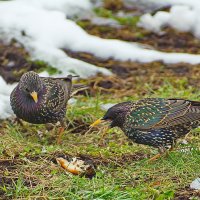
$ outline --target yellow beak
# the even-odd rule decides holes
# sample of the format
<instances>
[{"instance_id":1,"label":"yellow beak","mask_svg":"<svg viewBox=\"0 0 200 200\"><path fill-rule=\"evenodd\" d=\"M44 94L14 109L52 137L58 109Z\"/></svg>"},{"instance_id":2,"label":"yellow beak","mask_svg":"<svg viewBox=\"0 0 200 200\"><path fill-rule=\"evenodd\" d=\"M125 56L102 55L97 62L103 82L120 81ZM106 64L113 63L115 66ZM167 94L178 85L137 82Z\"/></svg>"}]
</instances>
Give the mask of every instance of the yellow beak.
<instances>
[{"instance_id":1,"label":"yellow beak","mask_svg":"<svg viewBox=\"0 0 200 200\"><path fill-rule=\"evenodd\" d=\"M104 121L101 119L99 119L97 120L89 126L92 127L93 127L101 123L102 122Z\"/></svg>"},{"instance_id":2,"label":"yellow beak","mask_svg":"<svg viewBox=\"0 0 200 200\"><path fill-rule=\"evenodd\" d=\"M38 96L37 92L34 91L30 93L30 94L35 102L36 104L38 101Z\"/></svg>"}]
</instances>

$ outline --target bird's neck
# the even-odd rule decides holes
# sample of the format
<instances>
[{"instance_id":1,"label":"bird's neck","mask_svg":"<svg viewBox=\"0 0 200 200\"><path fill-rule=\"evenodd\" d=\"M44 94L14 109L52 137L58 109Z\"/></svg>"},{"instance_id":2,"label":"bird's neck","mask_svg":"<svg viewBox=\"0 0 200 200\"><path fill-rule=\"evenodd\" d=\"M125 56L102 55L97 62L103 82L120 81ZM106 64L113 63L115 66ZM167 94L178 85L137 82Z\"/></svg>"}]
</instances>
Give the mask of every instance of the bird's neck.
<instances>
[{"instance_id":1,"label":"bird's neck","mask_svg":"<svg viewBox=\"0 0 200 200\"><path fill-rule=\"evenodd\" d=\"M122 129L122 131L124 126L125 120L125 116L121 114L122 115L118 115L117 118L114 119L111 124L111 127L118 127Z\"/></svg>"},{"instance_id":2,"label":"bird's neck","mask_svg":"<svg viewBox=\"0 0 200 200\"><path fill-rule=\"evenodd\" d=\"M33 109L35 109L41 106L43 101L44 101L45 97L46 87L44 86L38 93L38 100L36 103L33 99L29 94L26 94L23 92L18 88L18 93L17 91L18 97L18 103L19 105L24 107L27 111L29 111Z\"/></svg>"}]
</instances>

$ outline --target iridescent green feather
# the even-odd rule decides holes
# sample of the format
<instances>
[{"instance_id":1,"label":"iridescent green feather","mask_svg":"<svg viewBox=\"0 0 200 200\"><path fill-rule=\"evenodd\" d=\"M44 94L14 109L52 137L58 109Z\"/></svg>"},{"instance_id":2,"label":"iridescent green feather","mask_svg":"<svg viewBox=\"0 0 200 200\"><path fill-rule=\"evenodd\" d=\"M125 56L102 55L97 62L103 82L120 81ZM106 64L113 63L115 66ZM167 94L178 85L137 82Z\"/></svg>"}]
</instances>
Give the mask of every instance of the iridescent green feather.
<instances>
[{"instance_id":1,"label":"iridescent green feather","mask_svg":"<svg viewBox=\"0 0 200 200\"><path fill-rule=\"evenodd\" d=\"M167 113L167 109L168 109L167 105L164 101L163 99L145 99L135 103L134 107L132 108L130 113L127 116L127 122L129 125L130 123L132 127L137 128L144 128L144 129L152 126L159 122Z\"/></svg>"},{"instance_id":2,"label":"iridescent green feather","mask_svg":"<svg viewBox=\"0 0 200 200\"><path fill-rule=\"evenodd\" d=\"M126 124L131 127L137 129L141 129L162 128L178 125L183 123L191 122L197 120L199 120L200 116L199 112L197 108L192 107L192 101L189 101L181 99L164 99L160 98L154 99L148 98L150 99L144 99L137 102L136 102L127 116Z\"/></svg>"}]
</instances>

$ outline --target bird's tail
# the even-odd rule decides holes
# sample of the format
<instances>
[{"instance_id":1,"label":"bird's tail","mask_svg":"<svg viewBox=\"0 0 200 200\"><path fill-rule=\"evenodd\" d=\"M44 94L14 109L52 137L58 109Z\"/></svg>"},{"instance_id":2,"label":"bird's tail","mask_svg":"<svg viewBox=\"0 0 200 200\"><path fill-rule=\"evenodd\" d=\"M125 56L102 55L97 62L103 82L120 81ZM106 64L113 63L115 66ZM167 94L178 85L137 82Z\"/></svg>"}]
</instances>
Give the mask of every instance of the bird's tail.
<instances>
[{"instance_id":1,"label":"bird's tail","mask_svg":"<svg viewBox=\"0 0 200 200\"><path fill-rule=\"evenodd\" d=\"M82 91L88 89L88 86L87 86L83 84L72 84L72 79L75 77L80 77L77 75L69 75L65 77L59 77L54 79L59 79L63 80L66 84L66 86L69 91L71 90L71 94L70 95L71 97L77 93L77 92Z\"/></svg>"},{"instance_id":2,"label":"bird's tail","mask_svg":"<svg viewBox=\"0 0 200 200\"><path fill-rule=\"evenodd\" d=\"M58 79L62 79L60 80L64 81L66 89L66 90L70 92L72 89L72 78L74 77L78 77L76 76L69 75L65 77L61 77Z\"/></svg>"},{"instance_id":3,"label":"bird's tail","mask_svg":"<svg viewBox=\"0 0 200 200\"><path fill-rule=\"evenodd\" d=\"M71 84L71 96L70 94L71 98L73 96L80 91L81 91L85 90L89 88L87 85L81 84L73 84L72 83L72 78L76 77L80 77L78 76L74 75L76 76L69 75L65 78L64 79L65 81L69 81L70 84L71 82L72 86Z\"/></svg>"},{"instance_id":4,"label":"bird's tail","mask_svg":"<svg viewBox=\"0 0 200 200\"><path fill-rule=\"evenodd\" d=\"M76 77L80 77L77 75L69 75L65 77L57 77L52 79L58 79L66 81L71 81L72 79L72 78Z\"/></svg>"},{"instance_id":5,"label":"bird's tail","mask_svg":"<svg viewBox=\"0 0 200 200\"><path fill-rule=\"evenodd\" d=\"M76 76L70 75L69 75L65 77L51 77L51 79L60 80L71 83L72 82L72 78L76 77L80 77L78 76L74 75Z\"/></svg>"}]
</instances>

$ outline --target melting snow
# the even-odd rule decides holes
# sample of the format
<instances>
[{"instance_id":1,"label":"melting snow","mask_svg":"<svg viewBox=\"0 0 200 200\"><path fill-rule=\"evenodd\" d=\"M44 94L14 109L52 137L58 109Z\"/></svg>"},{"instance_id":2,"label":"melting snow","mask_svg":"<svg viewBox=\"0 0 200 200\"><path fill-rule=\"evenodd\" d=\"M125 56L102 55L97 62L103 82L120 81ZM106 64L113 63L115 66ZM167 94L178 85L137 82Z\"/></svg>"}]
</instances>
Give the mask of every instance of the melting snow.
<instances>
[{"instance_id":1,"label":"melting snow","mask_svg":"<svg viewBox=\"0 0 200 200\"><path fill-rule=\"evenodd\" d=\"M117 104L109 103L107 104L103 104L100 106L101 110L107 111L108 109Z\"/></svg>"},{"instance_id":2,"label":"melting snow","mask_svg":"<svg viewBox=\"0 0 200 200\"><path fill-rule=\"evenodd\" d=\"M165 3L168 3L172 5L172 6L169 12L162 11L158 11L155 15L147 14L143 15L140 19L140 21L138 25L154 32L160 33L163 27L165 26L169 26L180 31L193 33L197 38L200 38L200 15L199 17L200 9L200 1L198 0L189 0L191 1L185 0L175 0L177 1L171 0L165 0ZM158 2L158 0L153 1Z\"/></svg>"},{"instance_id":3,"label":"melting snow","mask_svg":"<svg viewBox=\"0 0 200 200\"><path fill-rule=\"evenodd\" d=\"M191 189L200 190L200 178L196 178L190 185L190 187Z\"/></svg>"},{"instance_id":4,"label":"melting snow","mask_svg":"<svg viewBox=\"0 0 200 200\"><path fill-rule=\"evenodd\" d=\"M29 4L28 2L23 0L17 0L19 1L1 2L0 5L0 27L2 38L9 40L15 38L22 43L31 55L33 59L38 59L43 60L47 62L51 65L58 68L62 73L62 75L66 75L69 73L73 73L78 74L82 77L86 77L94 75L99 72L101 72L108 75L111 74L108 70L101 68L95 66L85 62L75 59L68 57L65 53L61 48L73 49L72 47L77 45L81 40L87 39L87 34L77 25L72 21L66 19L66 14L60 11L65 10L69 15L68 10L73 9L72 3L73 1L65 0L54 1L54 4L57 5L60 3L60 6L56 6L52 11L53 1L43 0L41 1L31 0ZM78 8L73 10L73 15L76 10L81 10L76 4L73 6ZM87 3L88 5L88 1L84 0L82 4ZM67 6L69 1L69 9ZM50 3L48 7L48 3Z\"/></svg>"},{"instance_id":5,"label":"melting snow","mask_svg":"<svg viewBox=\"0 0 200 200\"><path fill-rule=\"evenodd\" d=\"M14 88L16 84L11 85L7 84L6 83L0 75L0 88L1 86L0 93L0 118L4 118L3 119L8 117L13 114L13 112L11 108L9 103L10 101L10 94L11 92Z\"/></svg>"},{"instance_id":6,"label":"melting snow","mask_svg":"<svg viewBox=\"0 0 200 200\"><path fill-rule=\"evenodd\" d=\"M45 0L41 0L41 5L38 0L31 0L31 4L24 0L17 0L19 1L0 2L0 27L2 34L7 39L15 38L22 43L29 52L33 59L40 59L45 61L56 67L64 74L71 72L74 72L83 77L91 76L99 72L106 74L110 74L109 70L99 68L79 60L68 57L62 49L66 48L75 51L84 51L93 54L98 57L105 59L112 57L119 60L128 60L144 62L150 62L156 60L162 60L167 63L188 62L193 64L200 63L200 56L197 55L172 53L165 53L149 49L145 49L141 46L134 43L130 43L112 39L104 39L94 36L88 34L74 22L66 18L67 9L61 8L68 5L67 1L71 3L75 1L63 0L54 4L61 4L52 11L53 2L48 6L49 1ZM89 2L85 0L82 0L80 5Z\"/></svg>"}]
</instances>

